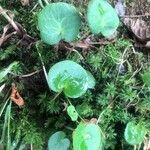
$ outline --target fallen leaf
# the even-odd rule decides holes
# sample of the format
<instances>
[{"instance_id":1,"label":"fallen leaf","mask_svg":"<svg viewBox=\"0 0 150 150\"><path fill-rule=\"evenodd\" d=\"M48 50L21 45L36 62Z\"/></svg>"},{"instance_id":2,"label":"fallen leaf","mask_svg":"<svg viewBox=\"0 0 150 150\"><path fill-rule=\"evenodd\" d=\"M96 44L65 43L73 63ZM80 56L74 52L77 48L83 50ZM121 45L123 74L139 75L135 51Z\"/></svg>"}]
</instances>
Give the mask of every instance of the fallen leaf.
<instances>
[{"instance_id":1,"label":"fallen leaf","mask_svg":"<svg viewBox=\"0 0 150 150\"><path fill-rule=\"evenodd\" d=\"M95 124L97 123L97 119L96 118L92 118L89 122Z\"/></svg>"},{"instance_id":2,"label":"fallen leaf","mask_svg":"<svg viewBox=\"0 0 150 150\"><path fill-rule=\"evenodd\" d=\"M24 105L24 99L22 98L17 90L17 89L14 83L12 85L12 90L10 98L12 101L20 107Z\"/></svg>"},{"instance_id":3,"label":"fallen leaf","mask_svg":"<svg viewBox=\"0 0 150 150\"><path fill-rule=\"evenodd\" d=\"M143 42L145 42L150 41L150 26L147 25L146 22L141 19L131 18L124 18L123 23L124 21L124 23L127 27L134 35L136 38Z\"/></svg>"},{"instance_id":4,"label":"fallen leaf","mask_svg":"<svg viewBox=\"0 0 150 150\"><path fill-rule=\"evenodd\" d=\"M29 6L29 0L21 0L22 7L23 6Z\"/></svg>"},{"instance_id":5,"label":"fallen leaf","mask_svg":"<svg viewBox=\"0 0 150 150\"><path fill-rule=\"evenodd\" d=\"M145 46L146 48L150 48L150 41L148 41Z\"/></svg>"}]
</instances>

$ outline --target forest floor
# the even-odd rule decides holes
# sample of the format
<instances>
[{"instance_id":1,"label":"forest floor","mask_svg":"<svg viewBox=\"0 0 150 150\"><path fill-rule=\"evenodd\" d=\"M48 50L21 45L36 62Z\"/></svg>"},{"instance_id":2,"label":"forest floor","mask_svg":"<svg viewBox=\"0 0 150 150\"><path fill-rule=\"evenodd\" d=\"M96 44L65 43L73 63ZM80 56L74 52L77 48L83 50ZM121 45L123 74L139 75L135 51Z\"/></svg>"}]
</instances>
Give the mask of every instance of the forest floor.
<instances>
[{"instance_id":1,"label":"forest floor","mask_svg":"<svg viewBox=\"0 0 150 150\"><path fill-rule=\"evenodd\" d=\"M72 60L80 64L92 73L96 80L96 86L94 90L88 90L86 94L76 100L70 98L70 100L82 118L89 120L93 118L98 118L101 113L101 118L99 125L105 136L105 142L104 149L109 150L133 150L133 145L128 144L124 138L124 131L128 122L133 121L140 123L145 127L147 132L144 139L143 143L134 148L135 149L150 150L150 76L144 82L142 77L145 73L150 74L150 0L124 0L124 4L121 0L112 0L108 1L115 7L118 1L121 3L121 7L125 10L125 14L120 17L120 25L115 36L110 39L100 36L92 34L89 30L86 19L87 0L66 0L62 1L73 4L80 11L83 21L81 31L77 41L73 43L69 43L63 42L54 46L50 46L40 41L41 40L37 23L37 16L41 9L42 9L37 0L0 0L0 72L11 64L16 63L11 71L9 71L7 75L1 82L1 73L0 76L0 150L11 150L15 149L22 150L46 150L49 137L55 132L61 130L65 132L67 136L71 141L72 132L76 127L79 122L72 122L66 112L66 105L68 105L63 94L58 95L50 90L47 84L43 70L43 63L47 72L51 66L60 61L67 59ZM39 54L41 54L43 62L42 63ZM53 0L53 2L58 2L58 0Z\"/></svg>"}]
</instances>

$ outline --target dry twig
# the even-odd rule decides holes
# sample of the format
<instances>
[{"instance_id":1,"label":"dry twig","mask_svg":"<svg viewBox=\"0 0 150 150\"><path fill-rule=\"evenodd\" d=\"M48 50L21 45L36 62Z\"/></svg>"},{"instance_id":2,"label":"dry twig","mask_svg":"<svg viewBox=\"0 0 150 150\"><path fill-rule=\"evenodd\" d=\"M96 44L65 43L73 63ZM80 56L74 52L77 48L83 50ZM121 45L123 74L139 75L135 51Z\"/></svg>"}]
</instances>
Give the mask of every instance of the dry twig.
<instances>
[{"instance_id":1,"label":"dry twig","mask_svg":"<svg viewBox=\"0 0 150 150\"><path fill-rule=\"evenodd\" d=\"M6 18L6 19L13 27L17 32L17 33L21 34L21 31L20 30L14 21L13 18L12 18L7 14L7 10L3 9L0 5L0 14Z\"/></svg>"}]
</instances>

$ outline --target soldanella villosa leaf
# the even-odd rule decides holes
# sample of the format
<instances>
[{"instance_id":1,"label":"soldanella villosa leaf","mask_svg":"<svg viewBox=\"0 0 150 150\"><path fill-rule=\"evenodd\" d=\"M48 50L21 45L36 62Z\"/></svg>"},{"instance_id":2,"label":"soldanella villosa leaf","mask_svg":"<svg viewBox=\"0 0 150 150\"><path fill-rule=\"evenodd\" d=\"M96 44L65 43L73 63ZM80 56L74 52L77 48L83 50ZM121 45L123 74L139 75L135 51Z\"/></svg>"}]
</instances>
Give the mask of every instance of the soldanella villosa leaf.
<instances>
[{"instance_id":1,"label":"soldanella villosa leaf","mask_svg":"<svg viewBox=\"0 0 150 150\"><path fill-rule=\"evenodd\" d=\"M58 2L56 3L51 3L49 4L45 7L42 10L39 14L38 17L38 26L40 31L41 39L46 43L51 45L60 43L58 42L62 40L63 40L67 42L70 42L76 39L78 35L81 24L81 19L79 13L73 5L62 2Z\"/></svg>"},{"instance_id":2,"label":"soldanella villosa leaf","mask_svg":"<svg viewBox=\"0 0 150 150\"><path fill-rule=\"evenodd\" d=\"M6 68L1 71L0 72L0 84L2 82L4 77L10 72L15 65L17 65L17 62L14 62L12 63Z\"/></svg>"},{"instance_id":3,"label":"soldanella villosa leaf","mask_svg":"<svg viewBox=\"0 0 150 150\"><path fill-rule=\"evenodd\" d=\"M87 17L88 23L91 30L94 34L98 34L100 33L106 37L109 37L113 35L113 32L114 34L116 30L119 25L119 19L117 14L114 8L105 0L91 0L88 6Z\"/></svg>"},{"instance_id":4,"label":"soldanella villosa leaf","mask_svg":"<svg viewBox=\"0 0 150 150\"><path fill-rule=\"evenodd\" d=\"M48 143L48 150L69 150L70 142L68 138L66 138L66 136L64 132L63 131L59 131L55 133L49 138Z\"/></svg>"},{"instance_id":5,"label":"soldanella villosa leaf","mask_svg":"<svg viewBox=\"0 0 150 150\"><path fill-rule=\"evenodd\" d=\"M103 135L102 135L100 127L98 125L91 123L80 123L77 127L73 133L73 150L103 150L104 142Z\"/></svg>"},{"instance_id":6,"label":"soldanella villosa leaf","mask_svg":"<svg viewBox=\"0 0 150 150\"><path fill-rule=\"evenodd\" d=\"M143 124L139 123L140 124L136 124L135 122L129 122L126 127L124 134L125 139L129 144L134 145L141 144L143 141L146 133L146 129Z\"/></svg>"},{"instance_id":7,"label":"soldanella villosa leaf","mask_svg":"<svg viewBox=\"0 0 150 150\"><path fill-rule=\"evenodd\" d=\"M77 111L76 111L74 106L72 105L71 105L67 107L67 112L70 117L72 121L77 121L78 117L78 115Z\"/></svg>"},{"instance_id":8,"label":"soldanella villosa leaf","mask_svg":"<svg viewBox=\"0 0 150 150\"><path fill-rule=\"evenodd\" d=\"M49 86L52 90L56 92L60 92L63 91L65 95L71 98L77 98L81 96L86 92L88 88L94 88L95 82L95 80L90 73L90 76L85 69L75 62L74 62L70 60L65 60L57 63L54 66L53 65L49 71L48 76L48 82Z\"/></svg>"}]
</instances>

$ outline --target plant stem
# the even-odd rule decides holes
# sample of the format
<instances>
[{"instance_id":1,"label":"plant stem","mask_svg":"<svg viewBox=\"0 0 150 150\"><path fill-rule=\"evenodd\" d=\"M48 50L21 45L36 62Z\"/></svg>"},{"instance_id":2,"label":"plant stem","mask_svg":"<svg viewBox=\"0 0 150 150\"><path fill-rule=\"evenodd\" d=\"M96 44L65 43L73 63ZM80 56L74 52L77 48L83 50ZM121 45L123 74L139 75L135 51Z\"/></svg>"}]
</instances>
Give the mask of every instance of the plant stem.
<instances>
[{"instance_id":1,"label":"plant stem","mask_svg":"<svg viewBox=\"0 0 150 150\"><path fill-rule=\"evenodd\" d=\"M53 101L62 93L62 89L60 92L56 94L54 98L51 100Z\"/></svg>"},{"instance_id":2,"label":"plant stem","mask_svg":"<svg viewBox=\"0 0 150 150\"><path fill-rule=\"evenodd\" d=\"M99 116L97 120L97 124L96 122L97 125L99 123L102 116L106 110L106 109L102 111Z\"/></svg>"},{"instance_id":3,"label":"plant stem","mask_svg":"<svg viewBox=\"0 0 150 150\"><path fill-rule=\"evenodd\" d=\"M31 150L33 150L33 144L30 145Z\"/></svg>"},{"instance_id":4,"label":"plant stem","mask_svg":"<svg viewBox=\"0 0 150 150\"><path fill-rule=\"evenodd\" d=\"M107 109L111 107L111 106L114 101L112 101L107 107L107 108L102 111L99 116L96 124L98 124L99 123L102 116Z\"/></svg>"},{"instance_id":5,"label":"plant stem","mask_svg":"<svg viewBox=\"0 0 150 150\"><path fill-rule=\"evenodd\" d=\"M141 144L139 144L138 149L139 150L140 150L141 146Z\"/></svg>"},{"instance_id":6,"label":"plant stem","mask_svg":"<svg viewBox=\"0 0 150 150\"><path fill-rule=\"evenodd\" d=\"M39 50L39 42L40 41L36 42L36 48L39 55L40 60L42 64L43 72L44 70L45 77L48 83L48 77L44 63L43 59L42 58L41 54Z\"/></svg>"},{"instance_id":7,"label":"plant stem","mask_svg":"<svg viewBox=\"0 0 150 150\"><path fill-rule=\"evenodd\" d=\"M80 119L84 122L86 121L81 117L77 111L76 111ZM70 105L74 106L68 98L67 96L66 98ZM78 121L78 123L79 123L79 122Z\"/></svg>"},{"instance_id":8,"label":"plant stem","mask_svg":"<svg viewBox=\"0 0 150 150\"><path fill-rule=\"evenodd\" d=\"M8 121L7 134L7 150L10 150L11 144L10 130L10 125L11 111L11 106L12 102L11 100L8 108Z\"/></svg>"},{"instance_id":9,"label":"plant stem","mask_svg":"<svg viewBox=\"0 0 150 150\"><path fill-rule=\"evenodd\" d=\"M136 150L136 145L134 145L134 150Z\"/></svg>"},{"instance_id":10,"label":"plant stem","mask_svg":"<svg viewBox=\"0 0 150 150\"><path fill-rule=\"evenodd\" d=\"M46 4L47 6L49 4L48 0L44 0L44 1Z\"/></svg>"},{"instance_id":11,"label":"plant stem","mask_svg":"<svg viewBox=\"0 0 150 150\"><path fill-rule=\"evenodd\" d=\"M4 122L1 138L0 143L3 143L5 137L5 133L7 125L8 117L8 105L5 113Z\"/></svg>"},{"instance_id":12,"label":"plant stem","mask_svg":"<svg viewBox=\"0 0 150 150\"><path fill-rule=\"evenodd\" d=\"M0 112L0 119L6 106L9 100L8 98Z\"/></svg>"},{"instance_id":13,"label":"plant stem","mask_svg":"<svg viewBox=\"0 0 150 150\"><path fill-rule=\"evenodd\" d=\"M44 6L42 0L38 0L39 3L42 8L44 8Z\"/></svg>"}]
</instances>

